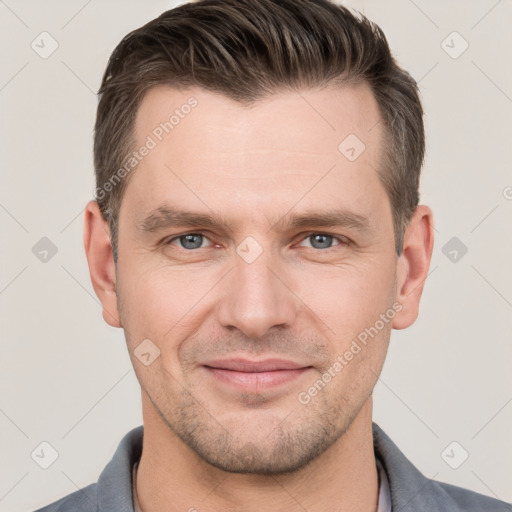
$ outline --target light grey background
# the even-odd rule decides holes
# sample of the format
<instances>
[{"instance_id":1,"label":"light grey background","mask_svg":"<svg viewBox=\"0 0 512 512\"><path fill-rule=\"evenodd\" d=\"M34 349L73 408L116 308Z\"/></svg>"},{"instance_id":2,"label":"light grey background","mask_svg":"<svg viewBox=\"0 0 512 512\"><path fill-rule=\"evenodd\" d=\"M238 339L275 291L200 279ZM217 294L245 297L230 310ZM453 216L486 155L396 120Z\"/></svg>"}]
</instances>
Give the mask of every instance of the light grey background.
<instances>
[{"instance_id":1,"label":"light grey background","mask_svg":"<svg viewBox=\"0 0 512 512\"><path fill-rule=\"evenodd\" d=\"M96 480L124 433L142 423L139 387L126 351L122 330L113 329L102 321L101 308L91 286L83 245L83 207L93 194L92 139L97 90L110 52L125 34L177 4L169 1L0 1L0 32L3 64L0 69L1 140L0 225L2 245L0 279L1 336L0 355L0 510L19 512L38 508ZM511 33L512 4L510 0L494 1L359 0L345 3L363 11L383 28L399 62L419 81L426 112L427 156L422 182L422 202L431 206L435 213L436 243L419 319L412 328L393 333L388 358L375 392L375 419L424 475L512 502L512 392L511 379L512 237L511 222L512 201L511 148L512 102ZM29 455L43 440L49 442L60 455L48 469L41 469ZM32 41L41 44L42 31L48 31L60 46L45 60L31 48ZM54 242L59 251L44 264L31 251L43 236ZM469 251L454 263L442 251L450 238L457 237ZM451 454L454 461L466 450L470 457L456 470L447 465L440 453L455 440L459 444ZM454 30L470 45L458 58L451 58L465 45Z\"/></svg>"}]
</instances>

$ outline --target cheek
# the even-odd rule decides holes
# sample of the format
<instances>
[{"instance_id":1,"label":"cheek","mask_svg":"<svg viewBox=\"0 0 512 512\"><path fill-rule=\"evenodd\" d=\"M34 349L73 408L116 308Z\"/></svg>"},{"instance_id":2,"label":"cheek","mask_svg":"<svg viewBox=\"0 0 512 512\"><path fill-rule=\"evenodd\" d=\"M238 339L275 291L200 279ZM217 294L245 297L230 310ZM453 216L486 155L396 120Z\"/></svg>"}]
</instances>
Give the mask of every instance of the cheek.
<instances>
[{"instance_id":1,"label":"cheek","mask_svg":"<svg viewBox=\"0 0 512 512\"><path fill-rule=\"evenodd\" d=\"M134 270L126 270L119 282L121 298L123 303L122 320L126 338L131 352L145 339L151 340L159 349L161 354L160 360L171 367L176 367L180 344L187 340L204 322L215 303L216 292L215 287L223 273L211 267L199 269L173 267L167 264L149 267L140 261L130 267Z\"/></svg>"},{"instance_id":2,"label":"cheek","mask_svg":"<svg viewBox=\"0 0 512 512\"><path fill-rule=\"evenodd\" d=\"M300 287L297 294L311 310L315 312L336 334L336 338L340 335L352 334L373 324L380 314L385 312L391 306L394 295L394 269L392 261L386 263L382 260L367 258L366 261L361 261L356 264L345 264L337 266L328 266L315 272L304 272L298 281Z\"/></svg>"},{"instance_id":3,"label":"cheek","mask_svg":"<svg viewBox=\"0 0 512 512\"><path fill-rule=\"evenodd\" d=\"M204 293L199 290L197 283L192 286L185 272L178 272L167 269L153 269L137 275L130 274L123 280L120 289L123 304L122 321L128 348L137 377L141 385L154 400L159 400L159 394L165 392L161 382L171 382L175 379L181 380L183 376L178 359L179 344L190 336L199 321L197 316L201 311L201 307L198 303ZM150 354L151 361L148 366L142 359L146 353Z\"/></svg>"}]
</instances>

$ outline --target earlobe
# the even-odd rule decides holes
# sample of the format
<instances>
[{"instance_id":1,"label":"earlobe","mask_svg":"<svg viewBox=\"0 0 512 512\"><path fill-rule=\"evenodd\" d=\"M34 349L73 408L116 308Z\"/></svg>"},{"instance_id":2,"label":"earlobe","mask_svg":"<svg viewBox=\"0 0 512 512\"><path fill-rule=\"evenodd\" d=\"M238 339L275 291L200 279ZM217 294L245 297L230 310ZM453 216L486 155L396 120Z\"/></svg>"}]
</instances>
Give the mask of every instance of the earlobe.
<instances>
[{"instance_id":1,"label":"earlobe","mask_svg":"<svg viewBox=\"0 0 512 512\"><path fill-rule=\"evenodd\" d=\"M98 205L96 201L92 200L86 204L84 219L84 247L86 254L92 284L95 292L102 304L103 310L103 318L108 324L114 327L121 327L120 317L117 304L115 267L113 256L109 230L107 222L104 220Z\"/></svg>"},{"instance_id":2,"label":"earlobe","mask_svg":"<svg viewBox=\"0 0 512 512\"><path fill-rule=\"evenodd\" d=\"M393 323L393 329L404 329L413 324L418 315L420 299L425 281L427 277L431 259L434 239L433 228L433 214L429 207L421 205L416 208L409 224L405 229L403 251L399 258L397 265L397 295L396 300L401 304L402 309L395 317Z\"/></svg>"}]
</instances>

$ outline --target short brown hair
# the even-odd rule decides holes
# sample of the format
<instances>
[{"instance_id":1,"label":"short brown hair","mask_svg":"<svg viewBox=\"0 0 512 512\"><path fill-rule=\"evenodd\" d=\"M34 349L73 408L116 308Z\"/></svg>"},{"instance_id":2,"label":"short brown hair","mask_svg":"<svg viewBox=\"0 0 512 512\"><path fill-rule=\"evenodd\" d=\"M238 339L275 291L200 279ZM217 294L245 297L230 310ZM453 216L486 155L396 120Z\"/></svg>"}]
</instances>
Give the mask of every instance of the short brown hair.
<instances>
[{"instance_id":1,"label":"short brown hair","mask_svg":"<svg viewBox=\"0 0 512 512\"><path fill-rule=\"evenodd\" d=\"M247 105L283 89L304 89L336 84L367 82L375 95L385 129L385 161L378 173L389 197L393 213L396 253L401 255L404 230L419 201L419 178L425 150L423 112L416 83L409 74L399 67L391 54L385 35L379 27L364 17L328 0L200 0L171 9L123 38L110 57L100 88L94 139L94 161L96 177L96 198L103 216L109 225L114 258L117 263L118 218L123 193L132 173L113 183L112 178L134 148L134 126L137 110L146 92L154 86L165 84L177 87L198 86L206 90L219 93Z\"/></svg>"}]
</instances>

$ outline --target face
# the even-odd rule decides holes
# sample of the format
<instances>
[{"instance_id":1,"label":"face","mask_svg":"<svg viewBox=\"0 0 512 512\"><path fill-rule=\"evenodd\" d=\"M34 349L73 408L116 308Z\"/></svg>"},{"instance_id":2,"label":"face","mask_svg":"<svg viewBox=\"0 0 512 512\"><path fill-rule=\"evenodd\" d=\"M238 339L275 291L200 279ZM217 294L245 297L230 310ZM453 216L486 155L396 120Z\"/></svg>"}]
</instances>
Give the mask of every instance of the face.
<instances>
[{"instance_id":1,"label":"face","mask_svg":"<svg viewBox=\"0 0 512 512\"><path fill-rule=\"evenodd\" d=\"M376 171L382 166L382 127L375 99L366 84L352 87L279 93L245 107L222 96L195 88L179 91L164 86L150 90L139 109L135 125L136 147L152 146L133 172L122 201L119 220L119 258L116 273L117 306L136 374L146 397L170 429L203 460L226 471L271 474L297 470L325 451L347 430L371 395L386 354L393 317L397 310L397 271L391 205ZM135 355L144 339L146 364ZM178 110L170 125L162 125Z\"/></svg>"}]
</instances>

